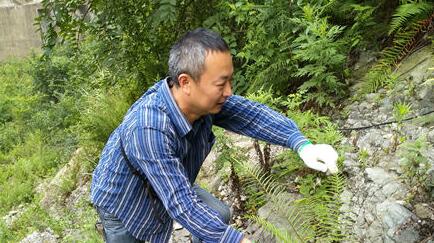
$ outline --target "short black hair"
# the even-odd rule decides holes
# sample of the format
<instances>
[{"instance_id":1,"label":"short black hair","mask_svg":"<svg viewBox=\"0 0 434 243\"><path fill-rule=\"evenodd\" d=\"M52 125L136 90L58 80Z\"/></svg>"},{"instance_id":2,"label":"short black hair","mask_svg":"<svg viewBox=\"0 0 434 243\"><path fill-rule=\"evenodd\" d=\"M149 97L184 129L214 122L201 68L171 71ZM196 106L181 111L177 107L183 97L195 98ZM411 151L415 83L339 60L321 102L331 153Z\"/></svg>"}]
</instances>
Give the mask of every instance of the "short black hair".
<instances>
[{"instance_id":1,"label":"short black hair","mask_svg":"<svg viewBox=\"0 0 434 243\"><path fill-rule=\"evenodd\" d=\"M185 73L191 76L194 80L198 80L203 72L205 63L205 59L208 52L212 51L225 52L229 52L230 50L224 39L217 33L205 28L198 28L189 32L188 32L177 41L171 48L168 62L169 70L169 76L174 84L179 85L178 78L179 75Z\"/></svg>"}]
</instances>

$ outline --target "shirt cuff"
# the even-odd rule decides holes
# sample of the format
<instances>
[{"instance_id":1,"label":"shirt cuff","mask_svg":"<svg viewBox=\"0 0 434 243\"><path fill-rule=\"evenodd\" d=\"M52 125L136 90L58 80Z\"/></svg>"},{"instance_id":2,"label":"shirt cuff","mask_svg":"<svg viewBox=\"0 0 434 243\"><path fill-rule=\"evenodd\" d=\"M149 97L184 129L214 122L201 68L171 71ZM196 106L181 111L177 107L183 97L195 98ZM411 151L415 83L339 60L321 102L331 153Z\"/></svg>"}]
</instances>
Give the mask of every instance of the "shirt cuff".
<instances>
[{"instance_id":1,"label":"shirt cuff","mask_svg":"<svg viewBox=\"0 0 434 243\"><path fill-rule=\"evenodd\" d=\"M311 142L301 134L295 138L290 138L287 145L290 148L295 152L299 152L298 151L304 144L309 143Z\"/></svg>"},{"instance_id":2,"label":"shirt cuff","mask_svg":"<svg viewBox=\"0 0 434 243\"><path fill-rule=\"evenodd\" d=\"M243 238L244 237L242 233L234 229L233 227L229 226L228 226L221 239L219 242L222 243L239 243Z\"/></svg>"}]
</instances>

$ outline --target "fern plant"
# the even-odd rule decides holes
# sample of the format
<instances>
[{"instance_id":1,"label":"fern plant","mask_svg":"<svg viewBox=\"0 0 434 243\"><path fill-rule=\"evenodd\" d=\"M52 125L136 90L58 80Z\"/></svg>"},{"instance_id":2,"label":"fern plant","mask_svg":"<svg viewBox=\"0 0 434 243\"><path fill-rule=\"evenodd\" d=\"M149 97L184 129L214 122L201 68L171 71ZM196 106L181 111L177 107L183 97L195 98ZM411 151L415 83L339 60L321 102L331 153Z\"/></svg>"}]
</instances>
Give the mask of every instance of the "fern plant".
<instances>
[{"instance_id":1,"label":"fern plant","mask_svg":"<svg viewBox=\"0 0 434 243\"><path fill-rule=\"evenodd\" d=\"M425 19L431 15L434 8L434 4L424 1L416 1L401 1L401 5L396 9L390 24L389 35L397 32L401 29L405 28L409 23L416 22Z\"/></svg>"},{"instance_id":2,"label":"fern plant","mask_svg":"<svg viewBox=\"0 0 434 243\"><path fill-rule=\"evenodd\" d=\"M313 195L297 200L289 201L284 186L276 181L273 176L265 173L258 166L254 166L242 161L237 161L241 166L245 188L256 191L257 200L264 202L267 201L272 203L272 213L284 215L290 228L286 230L271 222L266 219L256 216L249 217L264 228L268 232L275 236L279 242L305 242L313 240L330 242L343 240L347 235L345 225L340 220L341 213L340 210L341 205L340 200L340 195L345 185L345 181L342 175L334 175L324 179L320 189Z\"/></svg>"},{"instance_id":3,"label":"fern plant","mask_svg":"<svg viewBox=\"0 0 434 243\"><path fill-rule=\"evenodd\" d=\"M382 51L380 61L367 73L363 79L364 84L361 89L362 93L374 92L380 88L389 84L394 78L391 74L393 68L397 66L401 60L402 60L418 47L423 36L434 29L432 22L434 18L434 5L425 1L401 1L401 5L396 10L393 16L390 26L389 34L393 39L392 45Z\"/></svg>"}]
</instances>

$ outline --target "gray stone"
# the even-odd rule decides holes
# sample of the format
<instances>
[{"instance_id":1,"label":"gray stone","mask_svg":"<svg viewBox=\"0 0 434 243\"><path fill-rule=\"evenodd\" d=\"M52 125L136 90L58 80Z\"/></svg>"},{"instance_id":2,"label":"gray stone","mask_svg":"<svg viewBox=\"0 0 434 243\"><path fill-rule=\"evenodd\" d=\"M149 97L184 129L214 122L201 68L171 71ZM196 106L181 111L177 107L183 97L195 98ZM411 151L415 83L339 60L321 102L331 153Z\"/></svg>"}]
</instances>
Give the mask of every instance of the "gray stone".
<instances>
[{"instance_id":1,"label":"gray stone","mask_svg":"<svg viewBox=\"0 0 434 243\"><path fill-rule=\"evenodd\" d=\"M429 46L427 46L410 55L404 62L402 62L400 67L397 72L401 77L402 79L406 79L411 78L411 81L419 84L424 81L425 77L427 73L427 69L433 66L432 52Z\"/></svg>"},{"instance_id":2,"label":"gray stone","mask_svg":"<svg viewBox=\"0 0 434 243\"><path fill-rule=\"evenodd\" d=\"M428 134L428 141L433 144L434 144L434 129L431 129Z\"/></svg>"},{"instance_id":3,"label":"gray stone","mask_svg":"<svg viewBox=\"0 0 434 243\"><path fill-rule=\"evenodd\" d=\"M365 173L368 180L372 181L377 184L380 185L384 185L392 181L393 179L393 177L382 168L375 167L373 168L366 168Z\"/></svg>"},{"instance_id":4,"label":"gray stone","mask_svg":"<svg viewBox=\"0 0 434 243\"><path fill-rule=\"evenodd\" d=\"M434 168L432 168L428 170L427 175L427 181L429 185L432 185L428 187L429 192L430 190L431 198L434 198Z\"/></svg>"},{"instance_id":5,"label":"gray stone","mask_svg":"<svg viewBox=\"0 0 434 243\"><path fill-rule=\"evenodd\" d=\"M358 140L356 145L361 149L373 150L377 150L382 147L384 143L383 140L383 136L379 130L377 129L373 130L371 130L367 133L364 135Z\"/></svg>"},{"instance_id":6,"label":"gray stone","mask_svg":"<svg viewBox=\"0 0 434 243\"><path fill-rule=\"evenodd\" d=\"M386 233L384 240L388 242L417 242L421 239L417 230L417 218L415 215L402 205L392 201L386 201L376 206L377 217L381 220L384 229Z\"/></svg>"},{"instance_id":7,"label":"gray stone","mask_svg":"<svg viewBox=\"0 0 434 243\"><path fill-rule=\"evenodd\" d=\"M351 175L357 175L360 171L359 167L357 166L357 162L356 162L352 160L346 160L343 162L344 168L343 166L343 171L344 171Z\"/></svg>"},{"instance_id":8,"label":"gray stone","mask_svg":"<svg viewBox=\"0 0 434 243\"><path fill-rule=\"evenodd\" d=\"M4 215L3 219L7 227L11 227L12 225L25 211L26 210L23 204L20 204L17 208L11 211L5 216Z\"/></svg>"},{"instance_id":9,"label":"gray stone","mask_svg":"<svg viewBox=\"0 0 434 243\"><path fill-rule=\"evenodd\" d=\"M429 219L434 220L434 208L431 206L425 203L419 203L414 206L415 210L415 212L416 216L422 219Z\"/></svg>"},{"instance_id":10,"label":"gray stone","mask_svg":"<svg viewBox=\"0 0 434 243\"><path fill-rule=\"evenodd\" d=\"M56 237L51 229L47 229L46 231L42 232L38 232L36 231L31 234L27 236L22 240L21 239L20 243L57 243L57 237Z\"/></svg>"},{"instance_id":11,"label":"gray stone","mask_svg":"<svg viewBox=\"0 0 434 243\"><path fill-rule=\"evenodd\" d=\"M384 197L389 198L393 197L395 199L400 199L405 198L406 194L407 194L407 190L404 186L404 185L398 182L394 181L392 182L387 184L383 187L381 191L386 196Z\"/></svg>"},{"instance_id":12,"label":"gray stone","mask_svg":"<svg viewBox=\"0 0 434 243\"><path fill-rule=\"evenodd\" d=\"M426 81L419 86L420 90L416 93L418 99L420 100L424 100L430 102L434 102L433 87L433 81L428 80Z\"/></svg>"}]
</instances>

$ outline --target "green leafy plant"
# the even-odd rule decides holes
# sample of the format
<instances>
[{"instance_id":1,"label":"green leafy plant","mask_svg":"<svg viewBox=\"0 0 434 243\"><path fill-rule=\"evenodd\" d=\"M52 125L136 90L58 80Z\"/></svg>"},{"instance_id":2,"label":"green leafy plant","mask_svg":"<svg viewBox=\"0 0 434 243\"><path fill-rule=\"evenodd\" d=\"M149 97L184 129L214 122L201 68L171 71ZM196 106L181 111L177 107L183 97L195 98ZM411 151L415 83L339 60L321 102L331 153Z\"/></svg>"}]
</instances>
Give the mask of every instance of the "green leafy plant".
<instances>
[{"instance_id":1,"label":"green leafy plant","mask_svg":"<svg viewBox=\"0 0 434 243\"><path fill-rule=\"evenodd\" d=\"M430 15L433 14L434 8L433 4L428 1L417 1L413 0L411 1L399 1L401 3L395 11L390 26L389 35L398 32L398 30L407 28L408 23L415 22L422 20L426 18Z\"/></svg>"},{"instance_id":2,"label":"green leafy plant","mask_svg":"<svg viewBox=\"0 0 434 243\"><path fill-rule=\"evenodd\" d=\"M410 104L403 102L399 102L395 104L393 108L393 115L397 122L400 123L408 116L411 111L411 104Z\"/></svg>"},{"instance_id":3,"label":"green leafy plant","mask_svg":"<svg viewBox=\"0 0 434 243\"><path fill-rule=\"evenodd\" d=\"M373 67L371 71L367 73L363 79L364 83L361 90L362 93L375 92L379 88L394 82L389 82L396 78L390 75L399 62L408 55L420 45L420 41L424 34L432 28L431 24L434 17L434 6L430 3L423 1L401 1L401 5L396 9L390 27L389 34L393 39L391 46L386 48L382 52L380 61Z\"/></svg>"},{"instance_id":4,"label":"green leafy plant","mask_svg":"<svg viewBox=\"0 0 434 243\"><path fill-rule=\"evenodd\" d=\"M403 143L399 148L398 153L401 158L400 165L403 171L403 177L406 182L413 188L413 193L419 193L419 197L422 197L426 192L427 194L429 188L433 188L432 182L428 181L429 176L428 172L431 167L427 154L429 146L426 136L422 136L414 141L408 141Z\"/></svg>"},{"instance_id":5,"label":"green leafy plant","mask_svg":"<svg viewBox=\"0 0 434 243\"><path fill-rule=\"evenodd\" d=\"M294 54L294 59L298 61L299 67L293 76L299 78L307 77L307 80L298 88L302 90L308 90L305 97L306 101L313 101L321 107L328 106L334 106L335 96L340 97L343 93L343 84L337 75L342 67L346 57L341 53L342 43L336 40L338 35L343 31L342 27L331 25L326 18L319 18L318 9L313 6L305 5L303 8L303 18L295 19L295 21L306 28L305 32L300 34L293 42Z\"/></svg>"},{"instance_id":6,"label":"green leafy plant","mask_svg":"<svg viewBox=\"0 0 434 243\"><path fill-rule=\"evenodd\" d=\"M250 94L246 97L260 103L265 104L269 107L277 111L279 111L282 106L282 101L283 101L281 97L273 97L272 89L265 90L262 88L256 92ZM255 139L253 145L257 154L259 159L259 163L266 173L270 173L273 165L273 161L270 157L270 143L265 143L261 150L261 146L259 140Z\"/></svg>"},{"instance_id":7,"label":"green leafy plant","mask_svg":"<svg viewBox=\"0 0 434 243\"><path fill-rule=\"evenodd\" d=\"M366 149L361 149L358 154L358 156L359 166L363 169L367 167L368 166L369 166L368 162L369 162L368 160L370 155L369 154L368 150Z\"/></svg>"},{"instance_id":8,"label":"green leafy plant","mask_svg":"<svg viewBox=\"0 0 434 243\"><path fill-rule=\"evenodd\" d=\"M235 199L236 203L234 205L235 211L235 215L245 210L244 200L241 200L241 195L242 187L239 175L237 171L237 165L236 161L244 161L248 159L244 153L244 149L234 145L234 143L231 138L224 134L224 130L216 127L212 129L216 136L216 149L218 156L214 163L216 167L216 173L218 173L225 179L227 179L235 195ZM224 169L229 168L229 172Z\"/></svg>"},{"instance_id":9,"label":"green leafy plant","mask_svg":"<svg viewBox=\"0 0 434 243\"><path fill-rule=\"evenodd\" d=\"M346 237L346 229L339 219L340 214L340 200L339 198L345 184L345 181L341 175L330 176L320 184L314 194L308 193L305 198L293 201L289 201L285 193L285 187L279 183L275 181L272 175L268 175L259 168L239 161L244 176L244 182L246 189L255 190L256 201L267 201L272 203L272 212L280 215L284 215L287 220L290 230L284 230L266 219L255 216L250 217L267 231L273 234L280 242L305 242L310 240L327 241L340 241Z\"/></svg>"}]
</instances>

